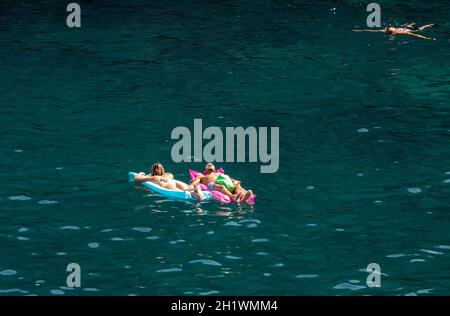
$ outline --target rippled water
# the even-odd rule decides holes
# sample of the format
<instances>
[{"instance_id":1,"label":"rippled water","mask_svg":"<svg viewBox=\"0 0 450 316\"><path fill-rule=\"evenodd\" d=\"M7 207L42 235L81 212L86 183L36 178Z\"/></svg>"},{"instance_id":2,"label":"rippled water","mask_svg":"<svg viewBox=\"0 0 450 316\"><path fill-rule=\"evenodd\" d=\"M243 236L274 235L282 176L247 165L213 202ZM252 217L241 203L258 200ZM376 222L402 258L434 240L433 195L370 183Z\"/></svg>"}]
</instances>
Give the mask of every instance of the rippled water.
<instances>
[{"instance_id":1,"label":"rippled water","mask_svg":"<svg viewBox=\"0 0 450 316\"><path fill-rule=\"evenodd\" d=\"M101 1L82 4L82 29L73 30L65 27L65 6L48 1L32 4L24 1L4 1L0 5L0 162L0 295L165 295L169 294L220 295L261 295L450 295L450 247L448 198L450 191L450 117L448 100L450 89L448 4L444 1L426 2L406 1L383 3L385 23L438 23L429 33L438 39L434 42L350 32L353 27L363 27L367 13L358 1L312 1L294 2L260 1L256 4L222 1L188 1L169 4L134 1L114 5ZM161 160L176 177L187 182L189 167L201 168L201 164L174 164L170 158L172 128L193 125L193 118L202 118L206 126L280 126L280 168L278 174L259 174L259 164L227 163L223 167L257 193L256 206L239 208L212 203L198 205L167 200L141 187L127 182L127 171L148 170L152 162ZM75 261L82 268L82 289L66 287L66 266ZM366 266L372 262L381 264L381 288L368 288Z\"/></svg>"}]
</instances>

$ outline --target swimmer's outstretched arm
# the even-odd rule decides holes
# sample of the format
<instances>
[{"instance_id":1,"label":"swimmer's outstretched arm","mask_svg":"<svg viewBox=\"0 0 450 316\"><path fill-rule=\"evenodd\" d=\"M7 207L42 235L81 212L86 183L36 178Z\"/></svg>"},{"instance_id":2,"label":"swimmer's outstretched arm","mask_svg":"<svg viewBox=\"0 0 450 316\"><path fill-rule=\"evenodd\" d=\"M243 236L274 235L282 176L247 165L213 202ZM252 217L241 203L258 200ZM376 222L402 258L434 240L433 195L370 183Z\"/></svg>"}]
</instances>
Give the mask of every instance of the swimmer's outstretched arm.
<instances>
[{"instance_id":1,"label":"swimmer's outstretched arm","mask_svg":"<svg viewBox=\"0 0 450 316\"><path fill-rule=\"evenodd\" d=\"M364 30L354 29L351 31L356 32L367 32L384 33L385 31L384 29L380 30Z\"/></svg>"},{"instance_id":2,"label":"swimmer's outstretched arm","mask_svg":"<svg viewBox=\"0 0 450 316\"><path fill-rule=\"evenodd\" d=\"M427 37L417 34L409 32L407 33L402 33L405 35L416 37L427 40L436 40L435 38L431 38Z\"/></svg>"}]
</instances>

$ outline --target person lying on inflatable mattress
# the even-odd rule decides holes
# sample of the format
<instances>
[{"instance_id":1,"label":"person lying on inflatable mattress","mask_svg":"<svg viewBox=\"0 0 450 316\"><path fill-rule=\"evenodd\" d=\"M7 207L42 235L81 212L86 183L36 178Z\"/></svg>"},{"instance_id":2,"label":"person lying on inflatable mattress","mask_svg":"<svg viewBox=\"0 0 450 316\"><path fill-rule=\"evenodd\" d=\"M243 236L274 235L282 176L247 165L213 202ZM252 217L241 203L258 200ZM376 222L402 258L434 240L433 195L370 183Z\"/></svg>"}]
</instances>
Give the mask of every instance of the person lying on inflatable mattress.
<instances>
[{"instance_id":1,"label":"person lying on inflatable mattress","mask_svg":"<svg viewBox=\"0 0 450 316\"><path fill-rule=\"evenodd\" d=\"M205 167L203 174L199 175L190 185L196 186L200 183L207 185L210 191L216 190L226 195L231 198L234 198L236 202L246 202L253 194L252 190L244 191L240 185L241 181L231 178L227 175L217 173L214 164L208 163Z\"/></svg>"},{"instance_id":2,"label":"person lying on inflatable mattress","mask_svg":"<svg viewBox=\"0 0 450 316\"><path fill-rule=\"evenodd\" d=\"M193 196L200 202L204 200L205 196L197 185L188 185L180 181L175 180L173 174L166 172L162 164L160 163L154 163L151 167L149 176L142 172L138 172L136 175L134 180L137 182L144 182L149 181L154 183L158 185L163 188L171 190L188 191L192 191Z\"/></svg>"}]
</instances>

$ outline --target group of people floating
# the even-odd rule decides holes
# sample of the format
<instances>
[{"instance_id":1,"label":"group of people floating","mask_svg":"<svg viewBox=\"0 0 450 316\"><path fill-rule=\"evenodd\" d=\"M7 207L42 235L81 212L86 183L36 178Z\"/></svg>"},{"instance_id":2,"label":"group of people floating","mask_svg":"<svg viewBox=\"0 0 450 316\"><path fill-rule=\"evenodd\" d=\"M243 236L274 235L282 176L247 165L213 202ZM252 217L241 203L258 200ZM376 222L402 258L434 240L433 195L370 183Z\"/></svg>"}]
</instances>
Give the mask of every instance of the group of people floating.
<instances>
[{"instance_id":1,"label":"group of people floating","mask_svg":"<svg viewBox=\"0 0 450 316\"><path fill-rule=\"evenodd\" d=\"M209 191L218 191L235 200L237 203L242 202L246 202L253 194L252 190L244 190L241 186L241 181L231 178L232 186L226 186L217 182L218 177L223 174L216 171L214 164L210 163L206 164L203 173L198 176L188 185L182 182L175 180L173 174L166 172L162 164L160 163L154 163L151 168L149 176L144 173L146 172L139 172L135 177L135 182L143 182L150 181L166 189L172 190L191 191L197 200L200 201L206 199L199 185L201 183L207 186Z\"/></svg>"},{"instance_id":2,"label":"group of people floating","mask_svg":"<svg viewBox=\"0 0 450 316\"><path fill-rule=\"evenodd\" d=\"M216 172L215 166L211 163L206 164L203 172L188 185L182 182L175 180L173 174L166 172L161 163L156 163L152 165L149 176L143 172L139 172L135 177L135 182L143 182L150 181L164 188L172 190L191 191L198 201L206 199L199 186L200 182L207 186L209 191L215 190L220 192L233 199L237 202L246 202L252 195L252 190L245 191L241 186L241 181L230 178L232 183L232 189L216 182L221 173ZM419 26L415 23L410 23L399 27L389 26L383 29L374 30L370 29L361 30L357 29L352 30L355 32L364 32L383 33L389 35L403 35L415 37L427 40L435 40L435 38L427 37L416 33L434 26L430 24Z\"/></svg>"}]
</instances>

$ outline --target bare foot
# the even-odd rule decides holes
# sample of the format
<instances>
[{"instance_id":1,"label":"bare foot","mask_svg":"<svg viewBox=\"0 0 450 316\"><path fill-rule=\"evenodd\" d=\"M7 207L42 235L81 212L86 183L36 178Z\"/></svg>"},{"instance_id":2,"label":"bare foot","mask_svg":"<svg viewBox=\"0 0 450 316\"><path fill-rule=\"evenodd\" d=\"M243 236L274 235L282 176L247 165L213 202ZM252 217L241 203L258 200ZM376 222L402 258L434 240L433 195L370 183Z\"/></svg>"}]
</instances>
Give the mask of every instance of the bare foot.
<instances>
[{"instance_id":1,"label":"bare foot","mask_svg":"<svg viewBox=\"0 0 450 316\"><path fill-rule=\"evenodd\" d=\"M248 190L243 197L242 202L246 202L252 195L254 193L250 190Z\"/></svg>"}]
</instances>

